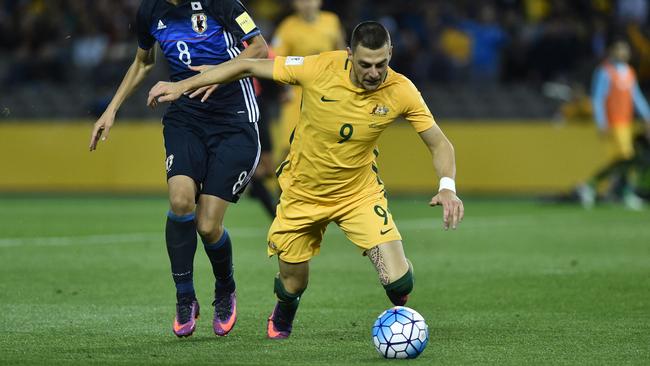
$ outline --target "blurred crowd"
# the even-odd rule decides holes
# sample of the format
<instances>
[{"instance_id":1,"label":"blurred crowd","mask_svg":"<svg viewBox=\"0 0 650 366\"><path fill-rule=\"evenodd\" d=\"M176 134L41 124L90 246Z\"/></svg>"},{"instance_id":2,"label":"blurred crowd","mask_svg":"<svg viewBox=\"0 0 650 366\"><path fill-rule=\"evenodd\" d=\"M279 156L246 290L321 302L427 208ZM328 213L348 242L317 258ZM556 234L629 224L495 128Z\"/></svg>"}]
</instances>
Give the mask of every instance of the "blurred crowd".
<instances>
[{"instance_id":1,"label":"blurred crowd","mask_svg":"<svg viewBox=\"0 0 650 366\"><path fill-rule=\"evenodd\" d=\"M650 80L650 35L648 24L648 0L399 0L324 0L324 9L336 12L341 18L348 34L358 21L377 18L389 28L394 39L395 51L392 66L418 82L467 82L490 83L563 81L569 83L575 80L586 83L593 68L605 54L608 39L614 36L627 38L633 46L634 60L642 86ZM43 82L66 83L79 78L101 85L106 84L116 85L133 55L137 45L133 23L140 0L0 0L0 79L4 85ZM290 13L291 0L243 0L269 41L272 37L274 28L284 16Z\"/></svg>"},{"instance_id":2,"label":"blurred crowd","mask_svg":"<svg viewBox=\"0 0 650 366\"><path fill-rule=\"evenodd\" d=\"M0 66L3 72L1 76L3 84L50 81L57 82L68 82L78 76L83 77L90 73L102 81L104 65L133 59L136 44L133 23L139 0L0 0L0 52L3 56Z\"/></svg>"}]
</instances>

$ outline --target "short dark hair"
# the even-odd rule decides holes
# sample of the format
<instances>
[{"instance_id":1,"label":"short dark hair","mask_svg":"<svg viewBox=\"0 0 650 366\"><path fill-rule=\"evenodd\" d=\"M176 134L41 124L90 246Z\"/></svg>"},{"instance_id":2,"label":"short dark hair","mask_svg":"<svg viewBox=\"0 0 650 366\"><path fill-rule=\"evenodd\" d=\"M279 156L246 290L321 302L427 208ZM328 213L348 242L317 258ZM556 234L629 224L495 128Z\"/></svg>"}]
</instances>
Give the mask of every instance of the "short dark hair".
<instances>
[{"instance_id":1,"label":"short dark hair","mask_svg":"<svg viewBox=\"0 0 650 366\"><path fill-rule=\"evenodd\" d=\"M351 49L354 51L356 47L360 44L365 47L374 50L381 48L388 43L390 46L390 35L388 31L381 23L374 21L364 21L356 26L352 33L350 44Z\"/></svg>"}]
</instances>

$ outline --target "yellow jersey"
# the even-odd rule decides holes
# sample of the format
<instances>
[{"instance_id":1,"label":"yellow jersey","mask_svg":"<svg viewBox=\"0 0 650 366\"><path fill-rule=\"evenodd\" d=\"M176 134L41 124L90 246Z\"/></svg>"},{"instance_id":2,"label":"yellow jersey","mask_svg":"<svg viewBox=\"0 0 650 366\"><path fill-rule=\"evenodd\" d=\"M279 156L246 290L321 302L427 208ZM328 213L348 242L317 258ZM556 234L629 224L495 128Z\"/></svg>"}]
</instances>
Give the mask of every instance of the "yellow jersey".
<instances>
[{"instance_id":1,"label":"yellow jersey","mask_svg":"<svg viewBox=\"0 0 650 366\"><path fill-rule=\"evenodd\" d=\"M278 179L284 194L298 198L325 204L333 204L342 199L357 195L363 196L383 191L383 185L378 177L374 162L377 155L376 143L381 133L398 117L404 117L418 133L433 127L435 122L420 93L409 79L389 68L386 78L377 90L369 91L355 86L350 79L351 64L347 61L347 51L334 51L306 57L276 57L274 62L273 79L281 83L301 86L303 90L301 111L287 158L277 169Z\"/></svg>"},{"instance_id":2,"label":"yellow jersey","mask_svg":"<svg viewBox=\"0 0 650 366\"><path fill-rule=\"evenodd\" d=\"M290 15L281 22L277 29L272 42L272 46L276 55L283 56L293 55L300 56L314 55L323 52L335 50L338 46L339 40L342 36L342 28L338 17L333 13L326 11L321 11L315 21L310 23L305 21L296 15Z\"/></svg>"},{"instance_id":3,"label":"yellow jersey","mask_svg":"<svg viewBox=\"0 0 650 366\"><path fill-rule=\"evenodd\" d=\"M337 15L327 11L320 11L318 17L311 23L304 20L296 15L291 15L284 19L278 27L272 41L272 46L276 55L281 56L307 56L335 50L344 44L342 27ZM281 137L279 148L281 154L285 154L289 146L289 138L296 124L299 114L302 95L300 87L294 87L287 91L289 99L281 104L279 133Z\"/></svg>"}]
</instances>

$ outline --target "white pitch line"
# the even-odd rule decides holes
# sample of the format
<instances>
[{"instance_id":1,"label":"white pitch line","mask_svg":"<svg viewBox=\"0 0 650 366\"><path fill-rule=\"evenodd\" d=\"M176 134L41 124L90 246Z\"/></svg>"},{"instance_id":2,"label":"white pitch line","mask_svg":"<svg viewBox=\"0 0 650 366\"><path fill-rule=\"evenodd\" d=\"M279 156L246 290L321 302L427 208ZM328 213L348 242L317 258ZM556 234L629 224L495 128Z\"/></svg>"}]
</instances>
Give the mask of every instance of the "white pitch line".
<instances>
[{"instance_id":1,"label":"white pitch line","mask_svg":"<svg viewBox=\"0 0 650 366\"><path fill-rule=\"evenodd\" d=\"M459 227L465 230L482 229L497 227L521 227L539 225L539 218L534 217L516 216L497 216L493 217L466 217L464 221ZM398 217L394 218L397 227L401 230L429 230L427 229L437 230L441 229L443 222L441 214L427 218L400 220Z\"/></svg>"},{"instance_id":2,"label":"white pitch line","mask_svg":"<svg viewBox=\"0 0 650 366\"><path fill-rule=\"evenodd\" d=\"M7 247L32 246L59 246L82 245L97 245L118 244L139 243L164 242L164 236L162 232L149 232L147 233L136 233L114 234L96 235L74 236L38 237L0 238L0 248ZM241 237L265 237L267 232L265 228L250 228L228 228L229 232L234 236Z\"/></svg>"},{"instance_id":3,"label":"white pitch line","mask_svg":"<svg viewBox=\"0 0 650 366\"><path fill-rule=\"evenodd\" d=\"M163 242L165 237L162 232L142 232L140 233L110 234L99 234L79 236L34 237L0 238L0 248L7 247L32 246L59 246L82 245L97 245ZM519 227L539 224L535 218L515 216L471 218L460 226L469 229L483 229L498 226L515 226ZM396 218L397 227L402 231L415 230L441 230L442 221L441 217L435 217L415 219L400 220ZM267 233L267 227L236 227L227 229L235 237L258 238L265 238ZM329 230L328 232L335 235L341 234L339 230Z\"/></svg>"},{"instance_id":4,"label":"white pitch line","mask_svg":"<svg viewBox=\"0 0 650 366\"><path fill-rule=\"evenodd\" d=\"M161 233L131 233L127 234L115 234L97 235L75 236L43 237L0 238L0 247L29 246L58 246L65 245L88 244L98 245L105 244L115 244L147 241L152 241L161 238Z\"/></svg>"}]
</instances>

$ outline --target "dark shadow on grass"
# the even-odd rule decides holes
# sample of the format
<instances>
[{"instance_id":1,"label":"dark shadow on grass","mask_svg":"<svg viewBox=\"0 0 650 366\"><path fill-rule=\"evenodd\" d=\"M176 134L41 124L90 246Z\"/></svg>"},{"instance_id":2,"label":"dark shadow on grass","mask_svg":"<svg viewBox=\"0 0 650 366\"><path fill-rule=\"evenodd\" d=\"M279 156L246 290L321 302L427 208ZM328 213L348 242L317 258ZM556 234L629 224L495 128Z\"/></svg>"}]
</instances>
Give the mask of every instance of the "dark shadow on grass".
<instances>
[{"instance_id":1,"label":"dark shadow on grass","mask_svg":"<svg viewBox=\"0 0 650 366\"><path fill-rule=\"evenodd\" d=\"M214 336L201 336L193 335L189 337L180 338L175 336L171 336L168 340L160 343L166 344L170 344L191 343L201 343L210 341L214 341L225 340L226 338L221 339Z\"/></svg>"}]
</instances>

